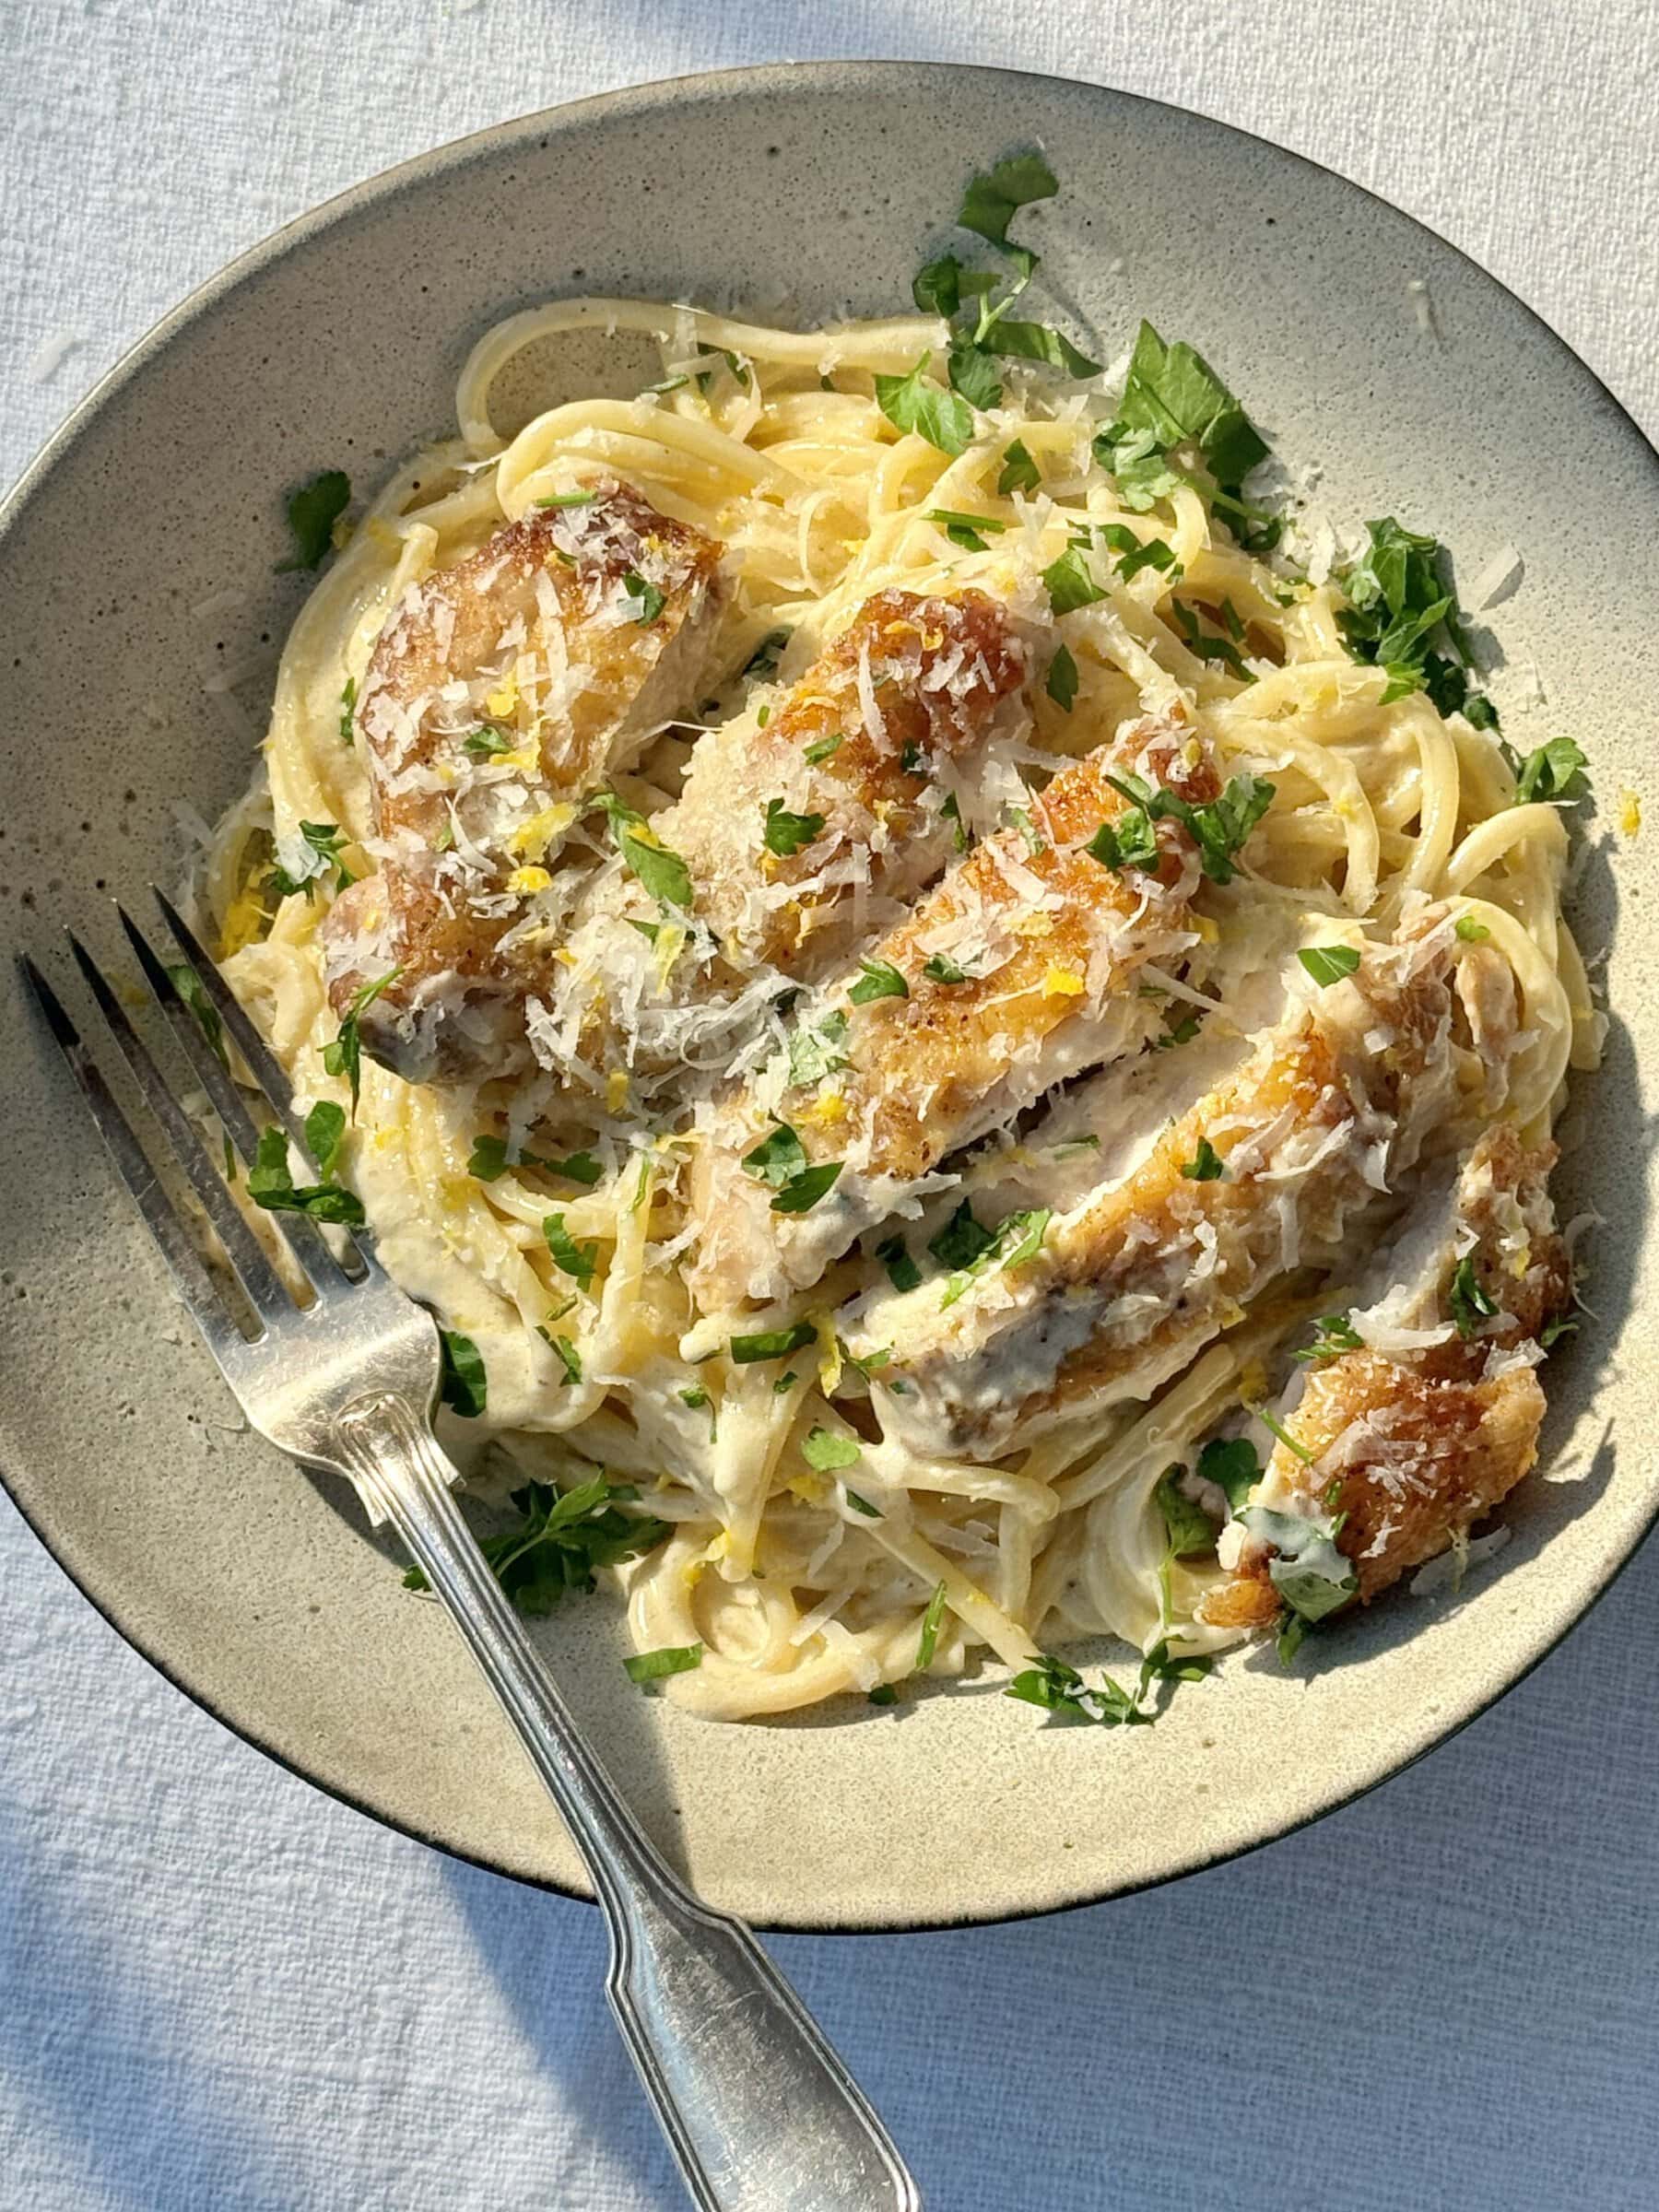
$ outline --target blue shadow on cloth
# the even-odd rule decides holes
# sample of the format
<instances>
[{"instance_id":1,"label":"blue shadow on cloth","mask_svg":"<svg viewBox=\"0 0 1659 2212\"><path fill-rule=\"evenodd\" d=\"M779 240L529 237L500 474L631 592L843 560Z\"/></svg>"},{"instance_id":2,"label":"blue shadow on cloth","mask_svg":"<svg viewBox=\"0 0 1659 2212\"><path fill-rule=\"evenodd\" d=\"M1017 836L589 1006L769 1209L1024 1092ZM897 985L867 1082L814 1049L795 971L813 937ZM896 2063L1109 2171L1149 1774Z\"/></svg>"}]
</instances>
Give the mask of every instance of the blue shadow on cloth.
<instances>
[{"instance_id":1,"label":"blue shadow on cloth","mask_svg":"<svg viewBox=\"0 0 1659 2212\"><path fill-rule=\"evenodd\" d=\"M772 1938L775 1953L889 2120L935 2212L1269 2212L1300 2202L1356 2212L1510 2212L1651 2207L1659 2167L1652 1991L1659 1909L1659 1765L1652 1758L1651 1653L1659 1626L1659 1575L1644 1561L1542 1670L1462 1736L1359 1805L1232 1865L1112 1904L1026 1924L903 1937ZM683 2202L615 2037L600 1990L606 1945L594 1912L452 1864L448 1884L527 2041L614 2154L625 2145L645 2212L677 2212ZM1587 1918L1582 1900L1613 1895L1626 1909Z\"/></svg>"}]
</instances>

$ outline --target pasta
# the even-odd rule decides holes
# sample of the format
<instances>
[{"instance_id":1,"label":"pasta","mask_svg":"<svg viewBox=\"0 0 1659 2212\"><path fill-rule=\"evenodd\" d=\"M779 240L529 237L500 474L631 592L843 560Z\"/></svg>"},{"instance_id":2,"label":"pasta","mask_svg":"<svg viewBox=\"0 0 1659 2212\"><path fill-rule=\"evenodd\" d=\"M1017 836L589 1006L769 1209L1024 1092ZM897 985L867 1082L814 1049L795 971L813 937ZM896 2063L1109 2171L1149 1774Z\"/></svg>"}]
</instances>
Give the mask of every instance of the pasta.
<instances>
[{"instance_id":1,"label":"pasta","mask_svg":"<svg viewBox=\"0 0 1659 2212\"><path fill-rule=\"evenodd\" d=\"M554 1018L513 1070L411 1083L367 1056L338 1169L359 1194L387 1265L477 1356L488 1398L469 1428L524 1480L627 1482L665 1534L619 1568L637 1650L700 1655L673 1674L667 1694L709 1717L757 1717L993 1657L1018 1669L1051 1644L1106 1632L1181 1656L1221 1648L1247 1627L1213 1604L1240 1554L1176 1541L1167 1473L1217 1435L1270 1442L1262 1421L1312 1324L1353 1286L1370 1234L1336 1265L1279 1253L1206 1337L1143 1360L1001 1449L961 1449L962 1425L898 1418L875 1336L891 1320L902 1368L911 1309L955 1284L1004 1331L1034 1264L987 1240L952 1273L904 1290L877 1253L899 1235L908 1273L967 1201L972 1219L1036 1220L1040 1269L1091 1191L1139 1174L1164 1124L1193 1114L1275 1026L1324 1018L1364 956L1431 941L1454 1012L1480 979L1513 999L1507 1034L1485 1054L1500 1121L1533 1148L1547 1142L1569 1066L1593 1064L1599 1021L1559 907L1568 841L1554 788L1524 804L1497 731L1427 688L1352 649L1353 582L1305 568L1249 502L1216 492L1200 459L1136 492L1110 433L1124 371L1100 377L1005 357L996 401L975 407L958 452L905 420L892 386L952 341L940 314L794 334L674 304L582 298L520 313L483 337L460 378L457 435L397 469L314 587L284 652L260 787L222 826L198 887L233 983L291 1073L300 1100L354 1106L330 994L328 865L360 878L388 865L363 730L351 721L381 636L423 584L490 545L495 533L617 483L724 550L702 716L674 716L614 783L626 814L579 814L537 876L554 936L632 897L640 950L627 983L606 978L609 1041ZM1006 1112L929 1160L873 1229L826 1243L807 1281L695 1306L699 1169L736 1088L760 1098L803 1019L767 959L732 984L714 1029L700 994L670 987L685 933L629 876L618 824L666 820L701 726L782 714L804 675L879 593L959 603L972 592L1005 611L1025 655L1024 709L952 786L963 845L1041 812L1047 780L1124 732L1165 727L1259 809L1212 874L1193 861L1168 931L1123 990L1124 1033ZM635 398L577 398L505 427L498 394L528 359L582 332L655 347L662 376ZM924 892L889 893L878 870L794 899L839 897L865 959ZM618 999L662 1001L667 1071L653 1074ZM1466 1098L1485 1036L1477 1012L1458 1013L1453 1094ZM789 1097L841 1105L831 1049ZM1214 1126L1204 1145L1235 1194L1246 1173ZM1115 851L1142 829L1130 773ZM1334 990L1298 954L1339 951ZM1155 849L1182 834L1174 813L1153 827ZM949 1374L969 1357L953 1312ZM1181 1211L1212 1186L1173 1182Z\"/></svg>"}]
</instances>

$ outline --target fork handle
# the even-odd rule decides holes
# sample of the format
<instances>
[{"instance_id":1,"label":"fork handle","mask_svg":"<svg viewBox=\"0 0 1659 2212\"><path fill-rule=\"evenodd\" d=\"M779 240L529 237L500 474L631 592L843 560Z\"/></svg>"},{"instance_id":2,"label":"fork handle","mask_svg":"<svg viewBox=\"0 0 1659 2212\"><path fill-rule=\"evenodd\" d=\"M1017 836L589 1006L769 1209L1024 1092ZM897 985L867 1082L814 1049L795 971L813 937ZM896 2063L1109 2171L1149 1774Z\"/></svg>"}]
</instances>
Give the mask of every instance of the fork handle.
<instances>
[{"instance_id":1,"label":"fork handle","mask_svg":"<svg viewBox=\"0 0 1659 2212\"><path fill-rule=\"evenodd\" d=\"M449 1611L559 1811L591 1877L612 1937L606 1994L694 2202L704 2212L920 2212L921 2197L884 2125L797 1996L745 1924L698 1900L667 1865L619 1795L510 1606L460 1512L451 1487L459 1478L420 1409L394 1393L358 1401L336 1419L340 1453L367 1503L392 1523Z\"/></svg>"}]
</instances>

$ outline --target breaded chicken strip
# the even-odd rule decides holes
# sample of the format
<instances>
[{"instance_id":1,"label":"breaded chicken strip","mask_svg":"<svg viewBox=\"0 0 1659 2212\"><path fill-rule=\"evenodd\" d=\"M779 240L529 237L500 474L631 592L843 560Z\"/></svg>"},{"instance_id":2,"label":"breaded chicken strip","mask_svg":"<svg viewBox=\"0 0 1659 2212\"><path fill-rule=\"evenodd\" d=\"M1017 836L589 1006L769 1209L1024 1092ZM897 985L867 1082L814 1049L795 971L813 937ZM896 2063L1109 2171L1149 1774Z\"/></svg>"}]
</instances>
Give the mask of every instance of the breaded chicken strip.
<instances>
[{"instance_id":1,"label":"breaded chicken strip","mask_svg":"<svg viewBox=\"0 0 1659 2212\"><path fill-rule=\"evenodd\" d=\"M730 1059L742 1030L759 1028L754 999L740 1000L745 979L766 967L808 985L836 971L895 903L906 904L944 869L964 830L950 795L956 775L977 768L990 742L1024 728L1029 653L1003 606L977 590L925 597L895 587L875 594L795 684L699 739L678 802L652 818L651 837L685 865L690 927L664 950L661 907L635 875L612 875L589 895L570 935L555 992L531 1033L545 1065L569 1076L622 1065L637 1076L670 1068L712 1039Z\"/></svg>"},{"instance_id":2,"label":"breaded chicken strip","mask_svg":"<svg viewBox=\"0 0 1659 2212\"><path fill-rule=\"evenodd\" d=\"M501 527L477 551L410 589L388 619L369 666L356 716L374 793L380 871L337 899L324 928L330 1000L343 1017L364 984L400 971L360 1014L363 1048L411 1081L498 1073L523 1056L524 995L546 980L558 903L548 865L588 794L634 761L648 739L697 699L710 637L725 595L715 543L661 514L635 490L613 482Z\"/></svg>"},{"instance_id":3,"label":"breaded chicken strip","mask_svg":"<svg viewBox=\"0 0 1659 2212\"><path fill-rule=\"evenodd\" d=\"M1541 1334L1571 1296L1571 1268L1545 1183L1557 1154L1552 1144L1529 1152L1511 1126L1490 1129L1474 1145L1453 1183L1425 1194L1390 1258L1408 1277L1383 1300L1347 1317L1364 1347L1316 1365L1280 1418L1299 1451L1277 1443L1237 1531L1222 1539L1234 1579L1207 1594L1201 1616L1216 1626L1262 1626L1276 1619L1284 1603L1273 1574L1282 1541L1299 1540L1306 1524L1329 1531L1361 1604L1448 1547L1512 1491L1534 1465L1546 1400L1534 1370Z\"/></svg>"},{"instance_id":4,"label":"breaded chicken strip","mask_svg":"<svg viewBox=\"0 0 1659 2212\"><path fill-rule=\"evenodd\" d=\"M1189 829L1171 818L1158 823L1156 865L1118 870L1086 849L1097 833L1132 807L1112 780L1136 776L1195 806L1215 799L1219 783L1207 752L1175 722L1146 718L1092 754L1064 767L1029 810L1030 819L979 844L870 957L800 1017L799 1045L719 1109L692 1173L699 1247L689 1281L704 1311L722 1310L746 1296L769 1300L809 1284L861 1231L907 1200L944 1157L1013 1118L1056 1082L1137 1045L1157 1018L1134 986L1147 961L1178 959L1193 942L1189 904L1200 870ZM804 1211L794 1202L803 1186L756 1172L755 1147L779 1126L799 1145L798 1172L837 1171L830 1187Z\"/></svg>"},{"instance_id":5,"label":"breaded chicken strip","mask_svg":"<svg viewBox=\"0 0 1659 2212\"><path fill-rule=\"evenodd\" d=\"M876 1363L883 1430L922 1454L992 1459L1063 1421L1153 1393L1277 1278L1299 1267L1332 1265L1355 1226L1416 1160L1427 1135L1455 1103L1448 930L1410 943L1368 948L1356 973L1286 1019L1236 1070L1170 1126L1134 1170L1055 1218L1024 1222L1013 1244L988 1255L976 1275L870 1299L847 1315L843 1333L855 1358Z\"/></svg>"}]
</instances>

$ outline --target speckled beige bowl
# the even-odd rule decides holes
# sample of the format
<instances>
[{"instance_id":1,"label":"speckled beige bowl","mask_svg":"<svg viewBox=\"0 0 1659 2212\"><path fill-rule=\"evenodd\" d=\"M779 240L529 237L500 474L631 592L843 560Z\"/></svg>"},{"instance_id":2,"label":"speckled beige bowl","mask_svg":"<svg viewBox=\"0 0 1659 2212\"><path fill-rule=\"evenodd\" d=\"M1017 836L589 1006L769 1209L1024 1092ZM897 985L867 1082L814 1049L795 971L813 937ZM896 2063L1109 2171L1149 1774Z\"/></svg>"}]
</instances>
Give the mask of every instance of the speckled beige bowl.
<instances>
[{"instance_id":1,"label":"speckled beige bowl","mask_svg":"<svg viewBox=\"0 0 1659 2212\"><path fill-rule=\"evenodd\" d=\"M367 183L262 246L179 309L80 408L12 498L0 534L0 910L8 937L41 951L62 915L114 952L100 898L175 874L180 796L210 817L244 785L271 656L300 591L276 576L285 488L325 465L367 480L418 436L445 427L457 364L485 324L523 304L569 290L697 296L802 319L894 310L971 165L1035 138L1064 181L1064 199L1031 224L1053 281L1115 353L1141 311L1220 362L1291 461L1319 460L1333 512L1400 515L1447 538L1472 576L1504 545L1525 550L1525 582L1496 620L1512 658L1533 660L1550 706L1514 725L1527 745L1566 728L1591 751L1603 794L1650 780L1659 658L1651 593L1659 560L1656 457L1586 369L1500 287L1415 224L1326 172L1216 124L1091 87L939 66L830 65L710 77L608 98L492 131ZM1659 1355L1625 1319L1656 1288L1639 1052L1659 1068L1659 953L1649 849L1594 845L1577 900L1585 945L1613 941L1611 1045L1563 1178L1565 1211L1599 1204L1594 1324L1552 1365L1547 1469L1513 1507L1514 1542L1453 1602L1402 1601L1306 1650L1294 1678L1253 1656L1180 1696L1156 1729L1111 1735L1046 1729L987 1684L907 1700L895 1716L851 1701L787 1724L724 1728L697 1724L630 1688L617 1663L620 1627L604 1600L575 1606L540 1631L634 1803L711 1898L776 1926L917 1925L1041 1911L1168 1878L1272 1838L1397 1771L1514 1683L1578 1618L1630 1555L1659 1506ZM578 1890L578 1865L438 1609L410 1597L352 1511L241 1430L42 1037L9 983L0 994L8 1101L0 1193L0 1460L21 1509L93 1601L179 1684L269 1753L392 1824L526 1879ZM204 665L253 662L242 732L203 688ZM229 591L245 596L208 629L192 610Z\"/></svg>"}]
</instances>

